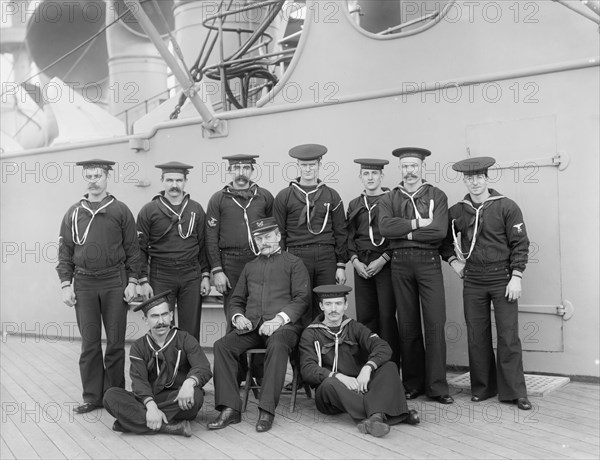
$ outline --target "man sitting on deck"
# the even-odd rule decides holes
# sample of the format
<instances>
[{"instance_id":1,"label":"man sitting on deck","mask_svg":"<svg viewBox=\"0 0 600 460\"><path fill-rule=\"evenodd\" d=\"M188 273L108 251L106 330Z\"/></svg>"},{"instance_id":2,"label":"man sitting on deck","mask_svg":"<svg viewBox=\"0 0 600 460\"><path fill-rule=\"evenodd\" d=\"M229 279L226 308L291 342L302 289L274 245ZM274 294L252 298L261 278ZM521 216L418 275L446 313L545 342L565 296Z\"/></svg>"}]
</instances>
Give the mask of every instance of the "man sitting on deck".
<instances>
[{"instance_id":1,"label":"man sitting on deck","mask_svg":"<svg viewBox=\"0 0 600 460\"><path fill-rule=\"evenodd\" d=\"M176 435L191 436L190 420L195 419L202 405L204 393L202 388L212 377L209 363L197 340L185 331L170 326L173 318L172 307L167 300L172 291L166 291L151 298L137 306L134 311L143 310L144 320L149 327L148 333L133 344L130 350L132 393L116 386L111 388L104 395L104 406L116 419L113 426L113 431L132 432L139 434L158 432Z\"/></svg>"},{"instance_id":2,"label":"man sitting on deck","mask_svg":"<svg viewBox=\"0 0 600 460\"><path fill-rule=\"evenodd\" d=\"M344 315L348 306L347 295L352 289L344 285L323 285L312 289L320 298L319 306L323 312L303 332L300 343L300 352L302 376L305 382L316 387L315 401L318 410L325 414L348 413L357 423L357 428L363 433L378 437L386 435L390 430L390 425L400 423L417 424L421 421L416 411L408 409L404 390L396 365L390 361L392 350L386 342L360 323Z\"/></svg>"}]
</instances>

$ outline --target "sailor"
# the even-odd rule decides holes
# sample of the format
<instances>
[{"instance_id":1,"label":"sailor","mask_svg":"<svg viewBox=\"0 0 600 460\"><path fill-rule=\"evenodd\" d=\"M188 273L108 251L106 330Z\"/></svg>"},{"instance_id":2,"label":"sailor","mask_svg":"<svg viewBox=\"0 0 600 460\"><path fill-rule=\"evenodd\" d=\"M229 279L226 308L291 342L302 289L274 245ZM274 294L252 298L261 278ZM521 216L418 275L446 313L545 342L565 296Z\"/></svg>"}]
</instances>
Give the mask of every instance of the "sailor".
<instances>
[{"instance_id":1,"label":"sailor","mask_svg":"<svg viewBox=\"0 0 600 460\"><path fill-rule=\"evenodd\" d=\"M367 158L354 160L360 167L359 177L364 188L363 193L349 203L347 213L348 249L350 260L354 268L356 320L388 342L392 350L392 361L400 366L398 327L390 267L392 251L388 249L389 241L379 233L378 218L378 202L382 196L389 192L388 188L382 187L383 172L384 166L388 164L388 160Z\"/></svg>"},{"instance_id":2,"label":"sailor","mask_svg":"<svg viewBox=\"0 0 600 460\"><path fill-rule=\"evenodd\" d=\"M450 396L446 375L446 348L445 335L446 307L439 249L447 231L447 197L443 191L422 179L424 159L432 153L424 148L407 147L396 149L392 152L399 160L403 181L389 193L379 200L379 228L381 235L389 239L389 247L393 252L391 269L400 333L400 350L402 365L402 376L407 399L413 399L424 393L429 397L443 404L451 404L455 400Z\"/></svg>"},{"instance_id":3,"label":"sailor","mask_svg":"<svg viewBox=\"0 0 600 460\"><path fill-rule=\"evenodd\" d=\"M463 200L451 207L449 211L450 229L441 250L442 256L464 282L463 296L465 316L468 334L468 345L472 401L478 402L497 395L500 401L514 403L522 410L530 410L532 406L528 399L523 369L522 348L518 333L518 303L522 290L522 277L528 261L529 239L521 210L516 203L488 186L488 170L496 161L490 157L478 157L459 161L452 166L454 170L464 174L463 180L468 191ZM494 356L491 327L491 302L493 302L497 336L497 361Z\"/></svg>"},{"instance_id":4,"label":"sailor","mask_svg":"<svg viewBox=\"0 0 600 460\"><path fill-rule=\"evenodd\" d=\"M154 292L171 291L169 302L177 307L178 326L200 341L202 297L210 292L210 272L205 246L205 228L206 216L203 208L199 203L191 199L189 194L185 192L189 171L193 166L174 161L168 163L156 165L162 171L161 180L164 189L140 210L137 220L138 237L142 258L139 281L141 294L147 299L153 296Z\"/></svg>"},{"instance_id":5,"label":"sailor","mask_svg":"<svg viewBox=\"0 0 600 460\"><path fill-rule=\"evenodd\" d=\"M257 432L264 432L271 429L279 399L285 379L288 357L297 344L303 327L303 319L309 310L309 278L306 268L299 258L282 250L279 244L281 237L275 218L269 217L252 222L251 231L260 255L244 266L231 298L230 308L234 329L214 344L215 394L215 408L221 412L217 418L208 424L209 429L216 430L241 421L241 400L236 379L237 361L247 350L253 348L266 348L264 368L259 404L259 415L256 425Z\"/></svg>"},{"instance_id":6,"label":"sailor","mask_svg":"<svg viewBox=\"0 0 600 460\"><path fill-rule=\"evenodd\" d=\"M272 216L273 208L273 197L271 193L251 180L255 173L254 166L259 155L238 154L223 157L228 163L228 172L232 177L232 181L212 196L209 201L207 211L206 246L214 284L217 291L222 294L227 333L234 329L231 320L230 302L232 294L244 266L260 253L251 235L250 222ZM241 355L239 364L238 383L245 381L247 363L245 357ZM261 376L261 361L256 359L256 376Z\"/></svg>"},{"instance_id":7,"label":"sailor","mask_svg":"<svg viewBox=\"0 0 600 460\"><path fill-rule=\"evenodd\" d=\"M257 155L238 154L222 157L229 163L228 171L234 179L210 198L207 209L207 229L206 239L209 260L214 281L215 288L224 295L224 307L226 320L228 324L228 331L232 330L229 306L230 299L241 272L246 263L254 259L260 253L252 237L250 230L250 222L259 219L272 216L273 198L271 193L252 181Z\"/></svg>"},{"instance_id":8,"label":"sailor","mask_svg":"<svg viewBox=\"0 0 600 460\"><path fill-rule=\"evenodd\" d=\"M386 435L390 430L390 425L401 423L418 424L420 420L416 410L409 411L404 394L404 390L396 365L390 361L392 351L388 344L365 326L345 315L348 305L347 296L352 288L341 285L322 285L313 290L320 298L320 308L322 312L302 333L300 345L301 368L304 381L316 387L315 400L317 409L324 414L348 413L355 421L360 432L378 437Z\"/></svg>"},{"instance_id":9,"label":"sailor","mask_svg":"<svg viewBox=\"0 0 600 460\"><path fill-rule=\"evenodd\" d=\"M187 332L171 326L173 318L173 308L169 300L172 293L165 291L141 303L133 311L142 310L144 320L149 329L146 335L136 340L130 351L130 375L132 383L132 392L115 387L108 390L104 397L104 405L109 413L116 418L112 430L141 434L157 432L176 435L191 436L190 420L195 419L203 403L204 392L202 388L212 377L210 365L197 340Z\"/></svg>"},{"instance_id":10,"label":"sailor","mask_svg":"<svg viewBox=\"0 0 600 460\"><path fill-rule=\"evenodd\" d=\"M319 179L319 172L322 157L327 151L327 147L317 144L303 144L292 148L289 152L289 156L296 159L301 175L276 195L274 207L274 216L277 220L282 236L281 243L283 248L302 259L308 270L312 288L324 284L342 284L346 282L345 266L348 260L347 251L347 237L343 203L339 193ZM312 319L319 314L318 299L315 294L312 304Z\"/></svg>"},{"instance_id":11,"label":"sailor","mask_svg":"<svg viewBox=\"0 0 600 460\"><path fill-rule=\"evenodd\" d=\"M128 302L135 298L140 260L140 254L133 215L126 205L107 192L108 176L115 162L98 159L76 162L83 168L83 176L87 184L87 192L82 199L70 207L61 222L57 271L61 283L63 302L70 307L75 307L76 318L82 342L79 364L83 390L83 404L72 409L77 413L86 413L102 406L103 394L109 387L125 387L124 369L125 357L124 345L127 320ZM102 354L102 323L105 327L106 347L104 358Z\"/></svg>"}]
</instances>

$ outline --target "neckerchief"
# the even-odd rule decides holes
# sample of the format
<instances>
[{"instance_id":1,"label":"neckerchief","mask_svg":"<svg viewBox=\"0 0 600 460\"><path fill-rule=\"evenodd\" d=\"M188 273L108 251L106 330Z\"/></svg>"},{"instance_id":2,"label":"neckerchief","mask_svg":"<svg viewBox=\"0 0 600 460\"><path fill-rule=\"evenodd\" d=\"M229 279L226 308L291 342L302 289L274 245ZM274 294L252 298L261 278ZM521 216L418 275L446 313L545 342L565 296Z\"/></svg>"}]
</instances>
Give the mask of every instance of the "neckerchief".
<instances>
[{"instance_id":1,"label":"neckerchief","mask_svg":"<svg viewBox=\"0 0 600 460\"><path fill-rule=\"evenodd\" d=\"M322 367L322 356L328 353L333 347L334 351L334 358L332 368L332 372L337 372L339 353L339 345L345 343L349 345L355 345L356 342L348 338L348 331L345 326L352 320L349 318L344 318L340 326L340 330L336 333L330 330L330 328L323 323L314 323L308 326L311 328L316 328L322 330L326 335L331 337L330 341L326 342L322 346L318 340L314 340L314 345L320 367Z\"/></svg>"},{"instance_id":2,"label":"neckerchief","mask_svg":"<svg viewBox=\"0 0 600 460\"><path fill-rule=\"evenodd\" d=\"M470 247L468 253L464 253L462 250L462 246L455 229L455 219L452 220L451 226L453 237L455 252L459 260L464 261L468 260L472 254L476 243L477 238L483 226L483 212L491 203L505 197L490 189L490 193L494 192L494 194L485 199L477 208L473 205L468 194L463 200L459 202L467 206L467 210L475 212L473 216L472 212L467 223L467 241L471 241Z\"/></svg>"},{"instance_id":3,"label":"neckerchief","mask_svg":"<svg viewBox=\"0 0 600 460\"><path fill-rule=\"evenodd\" d=\"M246 228L249 246L252 251L257 257L260 253L254 242L250 228L249 218L248 217L247 210L250 206L253 200L256 196L258 192L258 187L254 187L253 192L249 189L240 190L237 192L246 192L244 193L238 193L238 197L239 196L248 200L247 204L244 206L238 202L236 198L232 196L232 200L238 207L242 209ZM231 190L228 191L231 193Z\"/></svg>"},{"instance_id":4,"label":"neckerchief","mask_svg":"<svg viewBox=\"0 0 600 460\"><path fill-rule=\"evenodd\" d=\"M298 223L298 227L299 227L305 224L311 234L318 235L323 232L327 224L331 203L322 203L326 208L326 212L323 224L321 228L318 232L313 231L311 221L314 217L316 212L316 203L320 197L324 189L325 183L318 181L316 188L309 192L305 192L301 187L297 181L295 182L291 182L293 192L300 201L305 203L300 215Z\"/></svg>"},{"instance_id":5,"label":"neckerchief","mask_svg":"<svg viewBox=\"0 0 600 460\"><path fill-rule=\"evenodd\" d=\"M424 182L415 192L411 193L404 188L403 183L396 187L402 194L409 198L401 203L400 216L408 219L412 215L410 211L413 210L416 219L429 218L430 201L428 198L429 194L428 194L431 184Z\"/></svg>"},{"instance_id":6,"label":"neckerchief","mask_svg":"<svg viewBox=\"0 0 600 460\"><path fill-rule=\"evenodd\" d=\"M170 388L175 381L180 363L182 350L178 350L177 359L174 368L174 372L170 379L166 372L167 368L167 364L165 360L164 351L171 343L175 338L177 334L177 328L172 328L168 335L164 345L160 347L155 343L149 331L146 335L146 340L148 345L152 351L154 359L147 363L147 369L149 372L156 367L157 378L153 385L154 395L166 388Z\"/></svg>"},{"instance_id":7,"label":"neckerchief","mask_svg":"<svg viewBox=\"0 0 600 460\"><path fill-rule=\"evenodd\" d=\"M164 197L164 193L161 193L158 198L160 203L171 213L171 224L167 230L159 239L160 239L171 229L175 222L178 222L178 233L182 239L186 239L192 234L195 222L196 217L196 213L192 211L190 215L190 221L188 225L187 231L184 235L182 227L182 218L185 210L189 202L190 198L189 194L185 194L182 204L181 210L178 214L173 208L172 210L170 203Z\"/></svg>"},{"instance_id":8,"label":"neckerchief","mask_svg":"<svg viewBox=\"0 0 600 460\"><path fill-rule=\"evenodd\" d=\"M249 187L244 189L235 189L231 183L226 186L224 190L225 193L233 197L238 197L242 199L247 200L253 198L258 192L258 185L250 181Z\"/></svg>"},{"instance_id":9,"label":"neckerchief","mask_svg":"<svg viewBox=\"0 0 600 460\"><path fill-rule=\"evenodd\" d=\"M110 198L108 202L101 206L95 211L87 206L86 202L89 202L86 195L81 201L79 205L74 210L71 217L71 231L74 244L79 245L85 244L91 225L96 215L102 211L115 201L115 198L111 195L107 195L102 201ZM91 218L87 225L82 237L80 237L78 224L79 210L80 208L86 210L91 214Z\"/></svg>"}]
</instances>

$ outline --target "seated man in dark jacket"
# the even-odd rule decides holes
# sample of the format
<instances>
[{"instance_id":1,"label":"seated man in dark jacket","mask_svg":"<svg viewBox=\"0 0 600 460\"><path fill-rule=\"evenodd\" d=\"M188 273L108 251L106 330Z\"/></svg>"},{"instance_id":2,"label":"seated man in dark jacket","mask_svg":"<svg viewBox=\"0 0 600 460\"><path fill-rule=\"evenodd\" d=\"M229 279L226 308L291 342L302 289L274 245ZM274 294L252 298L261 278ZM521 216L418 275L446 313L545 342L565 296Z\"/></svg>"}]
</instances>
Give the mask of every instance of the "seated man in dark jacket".
<instances>
[{"instance_id":1,"label":"seated man in dark jacket","mask_svg":"<svg viewBox=\"0 0 600 460\"><path fill-rule=\"evenodd\" d=\"M305 382L317 387L315 398L317 409L324 414L348 413L357 423L358 431L378 437L386 435L390 430L390 425L398 423L418 424L420 420L416 410L409 411L404 394L404 389L395 364L390 361L392 350L386 342L360 323L343 315L348 307L347 295L351 288L343 285L322 285L312 290L321 298L319 305L323 312L303 332L300 343L301 372Z\"/></svg>"},{"instance_id":2,"label":"seated man in dark jacket","mask_svg":"<svg viewBox=\"0 0 600 460\"><path fill-rule=\"evenodd\" d=\"M216 430L241 421L241 400L236 376L238 357L251 348L266 348L263 377L259 405L259 415L256 427L257 432L265 432L271 428L285 377L288 357L292 349L297 345L308 310L310 296L308 272L300 258L281 250L280 243L281 235L274 218L264 218L251 223L251 231L261 254L245 266L236 285L229 304L234 329L214 344L215 394L215 407L222 412L215 420L207 425L209 429Z\"/></svg>"},{"instance_id":3,"label":"seated man in dark jacket","mask_svg":"<svg viewBox=\"0 0 600 460\"><path fill-rule=\"evenodd\" d=\"M145 323L150 327L148 333L133 344L130 351L132 392L114 386L105 393L103 403L108 412L116 418L113 427L114 431L132 432L140 434L155 432L187 436L191 436L190 420L195 419L202 405L204 393L202 388L212 377L210 365L197 340L185 331L170 326L173 318L172 306L167 301L170 291L166 291L151 298L137 306L134 311L143 310Z\"/></svg>"}]
</instances>

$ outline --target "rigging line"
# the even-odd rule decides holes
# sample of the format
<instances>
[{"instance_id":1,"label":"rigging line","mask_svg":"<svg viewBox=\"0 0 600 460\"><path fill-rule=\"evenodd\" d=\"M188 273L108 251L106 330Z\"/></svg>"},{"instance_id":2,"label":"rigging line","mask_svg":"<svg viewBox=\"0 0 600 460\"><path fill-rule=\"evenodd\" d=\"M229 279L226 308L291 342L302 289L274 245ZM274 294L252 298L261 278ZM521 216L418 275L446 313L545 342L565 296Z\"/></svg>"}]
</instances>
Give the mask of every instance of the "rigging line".
<instances>
[{"instance_id":1,"label":"rigging line","mask_svg":"<svg viewBox=\"0 0 600 460\"><path fill-rule=\"evenodd\" d=\"M65 74L62 80L64 81L81 61L88 52L94 43L96 37L94 37L93 40L90 40L86 47L70 68ZM32 122L42 129L42 126L33 119L39 112L43 110L42 106L38 106L35 112L30 117L24 114L27 118L27 119L13 136L14 137L18 136L21 132L24 129Z\"/></svg>"},{"instance_id":2,"label":"rigging line","mask_svg":"<svg viewBox=\"0 0 600 460\"><path fill-rule=\"evenodd\" d=\"M65 54L54 61L39 71L35 74L27 78L18 84L21 85L40 75L50 68L54 66L58 63L78 50L87 44L91 41L96 39L100 35L106 31L109 27L113 25L129 12L129 10L127 10L121 14L113 21L109 24L105 25L103 28L70 51ZM4 96L5 92L0 93L0 97Z\"/></svg>"}]
</instances>

